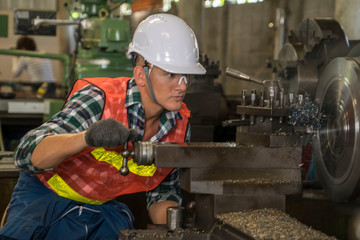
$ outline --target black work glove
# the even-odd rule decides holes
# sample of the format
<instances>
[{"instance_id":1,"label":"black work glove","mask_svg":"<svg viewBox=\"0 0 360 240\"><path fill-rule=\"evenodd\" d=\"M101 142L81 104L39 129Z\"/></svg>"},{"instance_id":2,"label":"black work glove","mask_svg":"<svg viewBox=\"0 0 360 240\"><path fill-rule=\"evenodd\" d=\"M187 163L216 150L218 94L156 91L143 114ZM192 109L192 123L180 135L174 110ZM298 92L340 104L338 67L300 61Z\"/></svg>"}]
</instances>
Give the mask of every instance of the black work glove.
<instances>
[{"instance_id":1,"label":"black work glove","mask_svg":"<svg viewBox=\"0 0 360 240\"><path fill-rule=\"evenodd\" d=\"M109 119L104 119L94 123L89 128L85 134L85 140L88 145L92 147L105 147L114 148L124 144L126 142L130 141L134 141L139 134L133 129L129 129L123 125L120 121L115 121L117 120L111 118Z\"/></svg>"}]
</instances>

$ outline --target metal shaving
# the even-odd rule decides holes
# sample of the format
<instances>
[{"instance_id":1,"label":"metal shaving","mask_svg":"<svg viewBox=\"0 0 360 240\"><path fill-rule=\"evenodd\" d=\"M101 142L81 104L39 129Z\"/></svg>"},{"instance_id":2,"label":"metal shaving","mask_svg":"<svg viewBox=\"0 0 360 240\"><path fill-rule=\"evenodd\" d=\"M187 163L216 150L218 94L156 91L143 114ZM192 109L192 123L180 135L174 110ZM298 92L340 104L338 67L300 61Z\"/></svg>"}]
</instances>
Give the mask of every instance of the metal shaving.
<instances>
[{"instance_id":1,"label":"metal shaving","mask_svg":"<svg viewBox=\"0 0 360 240\"><path fill-rule=\"evenodd\" d=\"M318 131L321 127L322 118L319 109L319 104L315 102L311 101L309 97L306 97L303 101L292 104L290 108L288 123L294 125L294 126L305 127L307 130L307 132L314 132Z\"/></svg>"},{"instance_id":2,"label":"metal shaving","mask_svg":"<svg viewBox=\"0 0 360 240\"><path fill-rule=\"evenodd\" d=\"M268 240L272 239L281 240L304 240L302 239L311 240L336 240L336 238L328 236L323 233L305 225L281 211L276 209L265 209L251 210L221 214L217 215L217 218L223 222L237 229L258 240Z\"/></svg>"}]
</instances>

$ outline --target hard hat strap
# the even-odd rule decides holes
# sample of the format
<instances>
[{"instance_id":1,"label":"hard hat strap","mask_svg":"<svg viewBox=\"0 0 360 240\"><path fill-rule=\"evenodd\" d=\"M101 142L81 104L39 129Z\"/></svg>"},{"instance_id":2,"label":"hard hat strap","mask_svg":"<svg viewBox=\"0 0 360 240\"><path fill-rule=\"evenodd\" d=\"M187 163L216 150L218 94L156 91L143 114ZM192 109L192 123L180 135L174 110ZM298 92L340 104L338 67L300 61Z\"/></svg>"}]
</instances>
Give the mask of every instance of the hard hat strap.
<instances>
[{"instance_id":1,"label":"hard hat strap","mask_svg":"<svg viewBox=\"0 0 360 240\"><path fill-rule=\"evenodd\" d=\"M148 85L150 92L151 95L153 99L156 104L159 104L155 96L150 80L149 75L149 68L147 64L147 62L143 68L144 68L145 75Z\"/></svg>"}]
</instances>

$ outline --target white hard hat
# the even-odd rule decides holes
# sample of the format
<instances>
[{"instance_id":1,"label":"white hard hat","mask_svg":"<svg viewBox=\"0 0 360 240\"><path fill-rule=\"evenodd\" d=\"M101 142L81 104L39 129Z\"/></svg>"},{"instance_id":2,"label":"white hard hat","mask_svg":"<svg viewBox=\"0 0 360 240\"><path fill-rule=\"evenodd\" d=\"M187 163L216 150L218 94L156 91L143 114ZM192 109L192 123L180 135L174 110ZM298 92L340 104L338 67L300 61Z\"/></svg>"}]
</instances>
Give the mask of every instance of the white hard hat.
<instances>
[{"instance_id":1,"label":"white hard hat","mask_svg":"<svg viewBox=\"0 0 360 240\"><path fill-rule=\"evenodd\" d=\"M176 16L169 14L155 14L148 17L140 23L135 32L132 41L129 45L128 54L134 52L141 55L150 63L170 73L185 74L205 74L206 72L205 68L199 63L199 49L196 37L192 30L183 20Z\"/></svg>"}]
</instances>

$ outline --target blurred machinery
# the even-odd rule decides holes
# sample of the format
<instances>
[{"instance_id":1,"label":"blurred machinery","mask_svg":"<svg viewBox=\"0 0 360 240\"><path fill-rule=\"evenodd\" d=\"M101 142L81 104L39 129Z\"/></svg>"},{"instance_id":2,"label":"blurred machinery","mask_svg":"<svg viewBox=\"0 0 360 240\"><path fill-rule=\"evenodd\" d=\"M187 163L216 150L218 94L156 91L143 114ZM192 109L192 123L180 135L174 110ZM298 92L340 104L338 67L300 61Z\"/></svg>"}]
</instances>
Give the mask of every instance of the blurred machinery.
<instances>
[{"instance_id":1,"label":"blurred machinery","mask_svg":"<svg viewBox=\"0 0 360 240\"><path fill-rule=\"evenodd\" d=\"M97 77L101 76L105 77L132 76L132 72L130 61L126 55L126 49L130 41L130 36L129 23L120 16L112 14L112 10L117 9L123 4L134 2L131 0L110 0L111 5L105 0L78 0L66 3L64 7L67 8L72 19L67 20L56 19L56 13L52 12L41 11L25 9L18 9L14 10L14 30L16 34L45 35L56 35L56 26L68 26L75 30L74 34L75 44L72 56L65 54L59 54L29 51L5 49L0 49L0 54L5 55L34 57L54 59L62 61L64 66L64 73L61 85L57 86L58 94L49 96L45 94L45 98L55 98L59 99L59 103L55 104L50 104L50 108L54 105L56 109L49 109L48 104L43 102L43 99L36 99L35 94L41 83L37 84L32 84L35 90L32 95L23 96L17 92L19 84L11 84L11 97L8 93L6 98L10 99L17 98L15 100L1 100L0 109L1 112L15 113L34 113L47 115L55 112L61 108L68 90L76 79L87 77ZM12 110L13 102L22 108ZM18 99L20 95L22 99Z\"/></svg>"},{"instance_id":2,"label":"blurred machinery","mask_svg":"<svg viewBox=\"0 0 360 240\"><path fill-rule=\"evenodd\" d=\"M71 1L67 6L74 21L79 21L76 36L77 41L75 54L77 54L76 59L75 75L74 80L79 78L104 76L105 77L132 76L132 70L129 59L126 55L127 48L131 39L129 22L118 14L114 14L113 10L118 8L125 3L132 3L134 0L111 0L110 3L117 4L115 7L108 4L106 0L81 0L77 1Z\"/></svg>"},{"instance_id":3,"label":"blurred machinery","mask_svg":"<svg viewBox=\"0 0 360 240\"><path fill-rule=\"evenodd\" d=\"M359 132L358 125L359 108L357 104L359 100L359 48L358 41L348 41L347 37L339 23L332 19L320 18L318 19L307 19L301 22L296 32L292 33L287 44L280 50L278 62L273 65L277 69L280 85L290 92L305 94L318 102L323 119L320 131L314 135L312 143L317 176L326 192L328 197L335 201L342 201L353 200L359 195L360 165L357 148L357 139Z\"/></svg>"},{"instance_id":4,"label":"blurred machinery","mask_svg":"<svg viewBox=\"0 0 360 240\"><path fill-rule=\"evenodd\" d=\"M126 54L127 48L131 40L129 22L118 14L113 14L113 10L118 8L125 3L132 3L134 0L110 0L111 5L105 0L78 0L66 2L65 6L69 11L71 19L67 20L55 19L46 19L38 17L32 19L33 26L31 30L47 26L56 26L63 25L72 26L75 42L71 72L67 85L70 88L72 84L76 79L90 77L97 77L101 76L105 77L132 76L132 70L129 59Z\"/></svg>"},{"instance_id":5,"label":"blurred machinery","mask_svg":"<svg viewBox=\"0 0 360 240\"><path fill-rule=\"evenodd\" d=\"M217 126L221 126L220 120L221 96L222 98L221 90L216 87L214 81L220 74L219 66L219 62L210 61L207 55L200 55L200 59L199 61L206 69L206 75L196 75L192 76L190 85L184 99L184 101L191 112L191 142L210 142L214 141L216 128Z\"/></svg>"}]
</instances>

